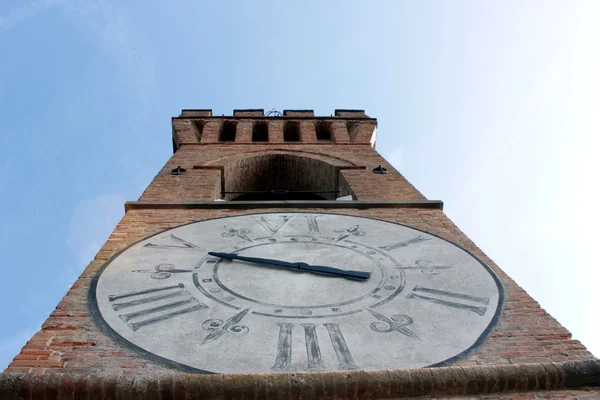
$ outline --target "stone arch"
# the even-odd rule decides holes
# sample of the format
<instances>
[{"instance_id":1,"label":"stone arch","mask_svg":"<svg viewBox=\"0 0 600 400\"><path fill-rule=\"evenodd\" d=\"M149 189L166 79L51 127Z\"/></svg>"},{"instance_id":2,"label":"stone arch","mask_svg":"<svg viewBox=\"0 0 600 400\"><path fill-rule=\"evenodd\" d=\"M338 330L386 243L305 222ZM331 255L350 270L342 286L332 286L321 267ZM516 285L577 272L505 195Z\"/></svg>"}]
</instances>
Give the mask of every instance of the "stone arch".
<instances>
[{"instance_id":1,"label":"stone arch","mask_svg":"<svg viewBox=\"0 0 600 400\"><path fill-rule=\"evenodd\" d=\"M214 158L209 161L211 165L226 165L226 164L250 157L254 157L273 154L287 154L316 159L323 161L336 166L357 166L357 164L344 158L316 151L304 150L300 150L296 149L292 150L283 148L272 148L268 150L260 149L261 150L245 151L234 155L227 155L223 157Z\"/></svg>"},{"instance_id":2,"label":"stone arch","mask_svg":"<svg viewBox=\"0 0 600 400\"><path fill-rule=\"evenodd\" d=\"M223 199L229 200L331 200L351 194L349 187L339 173L339 167L350 164L337 159L335 163L325 161L320 157L308 157L286 152L259 154L231 160L224 165L224 188Z\"/></svg>"}]
</instances>

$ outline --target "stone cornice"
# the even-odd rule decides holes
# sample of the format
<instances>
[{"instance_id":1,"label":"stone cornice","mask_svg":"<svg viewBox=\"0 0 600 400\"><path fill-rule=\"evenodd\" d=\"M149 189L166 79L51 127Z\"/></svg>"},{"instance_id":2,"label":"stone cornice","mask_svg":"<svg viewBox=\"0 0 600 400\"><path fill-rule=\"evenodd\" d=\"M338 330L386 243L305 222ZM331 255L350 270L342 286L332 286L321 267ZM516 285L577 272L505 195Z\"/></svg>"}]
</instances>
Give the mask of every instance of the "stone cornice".
<instances>
[{"instance_id":1,"label":"stone cornice","mask_svg":"<svg viewBox=\"0 0 600 400\"><path fill-rule=\"evenodd\" d=\"M537 391L556 391L600 386L600 360L592 360L537 364L514 364L468 367L451 366L447 367L397 370L328 372L261 374L212 375L176 374L152 374L135 376L90 374L80 375L55 373L37 374L9 373L0 375L0 399L40 398L65 399L80 398L99 398L173 399L196 398L299 399L350 399L363 398L368 399L463 396L468 395L486 395L500 393L523 393Z\"/></svg>"}]
</instances>

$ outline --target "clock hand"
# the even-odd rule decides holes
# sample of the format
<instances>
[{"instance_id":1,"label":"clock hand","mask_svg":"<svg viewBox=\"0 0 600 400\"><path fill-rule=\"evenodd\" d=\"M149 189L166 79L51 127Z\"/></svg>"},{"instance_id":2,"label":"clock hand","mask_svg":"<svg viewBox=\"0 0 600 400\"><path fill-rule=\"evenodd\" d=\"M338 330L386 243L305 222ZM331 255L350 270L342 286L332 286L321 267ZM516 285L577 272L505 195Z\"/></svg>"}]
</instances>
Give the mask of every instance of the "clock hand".
<instances>
[{"instance_id":1,"label":"clock hand","mask_svg":"<svg viewBox=\"0 0 600 400\"><path fill-rule=\"evenodd\" d=\"M366 280L370 278L370 273L366 272L349 270L344 270L336 268L324 266L314 266L304 263L294 263L278 260L261 258L240 256L232 253L228 253L208 252L209 255L221 258L227 260L231 260L235 259L248 262L278 267L291 269L299 271L304 271L322 275L343 277L347 279L356 280Z\"/></svg>"}]
</instances>

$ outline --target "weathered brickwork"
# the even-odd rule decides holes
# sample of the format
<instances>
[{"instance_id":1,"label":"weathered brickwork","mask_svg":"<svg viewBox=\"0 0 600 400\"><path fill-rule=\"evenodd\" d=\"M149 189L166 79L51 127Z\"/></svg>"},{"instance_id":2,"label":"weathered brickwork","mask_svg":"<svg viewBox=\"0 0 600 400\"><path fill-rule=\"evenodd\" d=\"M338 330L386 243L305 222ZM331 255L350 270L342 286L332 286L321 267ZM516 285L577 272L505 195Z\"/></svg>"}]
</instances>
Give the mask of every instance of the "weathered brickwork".
<instances>
[{"instance_id":1,"label":"weathered brickwork","mask_svg":"<svg viewBox=\"0 0 600 400\"><path fill-rule=\"evenodd\" d=\"M505 288L505 303L498 325L483 345L444 371L458 376L470 371L485 378L488 369L500 366L527 374L546 369L548 379L552 380L553 364L569 361L593 360L592 354L552 317L460 231L441 210L428 208L367 208L237 209L219 208L187 209L174 207L170 208L129 210L101 249L41 328L4 372L40 374L57 373L80 374L109 374L113 377L154 376L181 376L180 372L151 360L121 345L100 328L90 314L88 291L91 280L106 261L120 250L152 234L194 221L262 212L325 212L382 219L407 225L442 237L470 251L490 266L500 278ZM262 190L277 187L299 190L337 191L323 196L326 200L351 194L355 200L426 200L424 196L374 150L375 121L359 110L338 110L328 123L331 130L331 140L317 140L312 110L286 110L285 117L299 122L301 141L285 143L283 136L285 118L268 119L262 110L236 110L235 117L217 118L208 110L184 110L181 117L173 120L174 146L177 150L138 200L146 202L207 202L222 198L230 200L237 195L228 192ZM501 396L477 396L475 390L451 391L453 398L492 399L547 399L554 398L577 399L600 398L600 390L581 390L577 384L577 391L563 391L564 385L541 384L537 376L535 385L515 386L513 395L510 387L503 388ZM236 122L235 142L218 142L221 124L228 119ZM268 121L268 142L252 141L253 123ZM389 174L375 174L372 170L379 165L387 167ZM188 171L183 175L174 175L170 172L179 165ZM430 369L432 380L442 370ZM353 396L359 398L380 398L374 395ZM320 398L310 395L295 398ZM389 377L400 372L388 371ZM536 364L525 369L524 364Z\"/></svg>"},{"instance_id":2,"label":"weathered brickwork","mask_svg":"<svg viewBox=\"0 0 600 400\"><path fill-rule=\"evenodd\" d=\"M48 371L97 372L108 370L124 374L132 374L167 369L121 346L102 331L90 317L87 300L88 286L95 273L112 255L131 244L157 232L191 222L214 218L260 212L265 210L185 210L174 209L170 210L130 210L118 225L106 243L44 324L41 330L28 343L7 370L13 372L44 372ZM504 284L506 297L504 310L498 325L485 344L466 358L458 362L457 366L472 366L497 364L542 363L570 360L583 360L594 358L580 342L571 339L570 333L545 311L522 289L500 269L439 210L409 209L374 209L358 210L304 209L300 211L335 212L351 215L383 219L404 224L438 235L467 249L487 263L498 275ZM273 209L272 211L290 212L290 209Z\"/></svg>"},{"instance_id":3,"label":"weathered brickwork","mask_svg":"<svg viewBox=\"0 0 600 400\"><path fill-rule=\"evenodd\" d=\"M451 399L462 400L532 400L541 399L554 400L558 399L569 400L595 400L600 399L600 390L590 389L585 390L572 390L550 391L538 392L516 393L508 393L500 395L495 395L479 396L475 397L471 396L464 396L451 398Z\"/></svg>"},{"instance_id":4,"label":"weathered brickwork","mask_svg":"<svg viewBox=\"0 0 600 400\"><path fill-rule=\"evenodd\" d=\"M251 190L249 184L241 182L246 179L262 180L271 176L282 175L276 168L265 169L261 166L263 161L280 156L287 156L287 163L290 167L303 165L308 168L301 171L303 181L313 183L321 190L340 190L340 196L353 193L355 200L425 200L425 197L382 157L368 145L355 145L323 144L319 146L282 144L278 145L256 143L250 147L236 144L221 144L205 146L182 146L165 165L140 198L141 201L210 201L221 198L220 191ZM299 190L304 187L292 187L297 176L293 172L291 175L278 177L282 185L287 178L293 189ZM371 170L381 164L388 169L388 174L374 174ZM188 174L175 176L170 171L179 166L188 170ZM225 174L221 176L217 167L223 167ZM325 188L326 175L331 184ZM204 136L209 128L204 127ZM252 166L257 167L256 171L252 171ZM220 188L222 179L224 187Z\"/></svg>"},{"instance_id":5,"label":"weathered brickwork","mask_svg":"<svg viewBox=\"0 0 600 400\"><path fill-rule=\"evenodd\" d=\"M337 143L368 144L374 147L377 123L375 119L370 118L361 110L336 111L336 115L329 118L325 117L315 118L313 110L284 110L284 117L275 117L264 119L262 110L235 110L234 117L237 122L235 144L252 144L246 133L257 122L267 122L269 132L268 143L289 143L284 137L283 132L285 125L296 124L300 125L300 134L299 143L308 144L321 144L325 138L318 139L316 132L316 122L326 123L331 136L325 140ZM212 113L201 110L197 111L189 110L172 120L173 130L173 139L177 147L192 144L211 144L223 142L214 132L220 130L223 125L232 121L232 117L212 117ZM206 134L198 135L195 127L200 126L206 127L208 123L210 130Z\"/></svg>"},{"instance_id":6,"label":"weathered brickwork","mask_svg":"<svg viewBox=\"0 0 600 400\"><path fill-rule=\"evenodd\" d=\"M402 398L485 399L557 399L596 398L600 391L592 385L600 378L600 362L594 361L581 363L567 363L536 364L476 367L446 367L430 369L414 369L371 371L321 372L267 374L206 375L192 374L163 374L151 372L134 376L123 375L69 374L33 374L9 373L0 377L0 396L4 399L69 399L90 398L164 399L318 399L398 399ZM579 379L578 364L582 364L588 369L586 379Z\"/></svg>"}]
</instances>

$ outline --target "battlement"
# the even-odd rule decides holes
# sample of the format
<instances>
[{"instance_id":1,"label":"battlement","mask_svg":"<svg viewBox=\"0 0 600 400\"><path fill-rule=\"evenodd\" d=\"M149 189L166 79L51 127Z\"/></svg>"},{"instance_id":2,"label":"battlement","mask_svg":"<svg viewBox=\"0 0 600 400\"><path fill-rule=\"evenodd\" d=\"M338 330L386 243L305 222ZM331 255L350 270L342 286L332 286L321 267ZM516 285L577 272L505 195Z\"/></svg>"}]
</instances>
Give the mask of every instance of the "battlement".
<instances>
[{"instance_id":1,"label":"battlement","mask_svg":"<svg viewBox=\"0 0 600 400\"><path fill-rule=\"evenodd\" d=\"M173 148L175 152L181 145L225 144L229 143L240 144L324 144L328 143L345 144L365 144L375 148L377 120L368 116L363 109L337 109L329 116L315 116L314 110L283 110L283 112L272 110L265 113L264 109L235 109L230 116L215 116L211 109L184 109L179 116L172 119L173 131Z\"/></svg>"},{"instance_id":2,"label":"battlement","mask_svg":"<svg viewBox=\"0 0 600 400\"><path fill-rule=\"evenodd\" d=\"M264 117L275 118L308 118L312 119L316 118L321 119L335 118L338 119L342 118L353 119L372 119L365 112L365 110L357 109L335 109L334 113L329 116L315 116L314 111L306 109L296 110L286 109L281 112L274 109L265 113L264 109L233 109L233 116L215 116L212 109L183 109L178 118L193 118L197 117L232 118Z\"/></svg>"}]
</instances>

